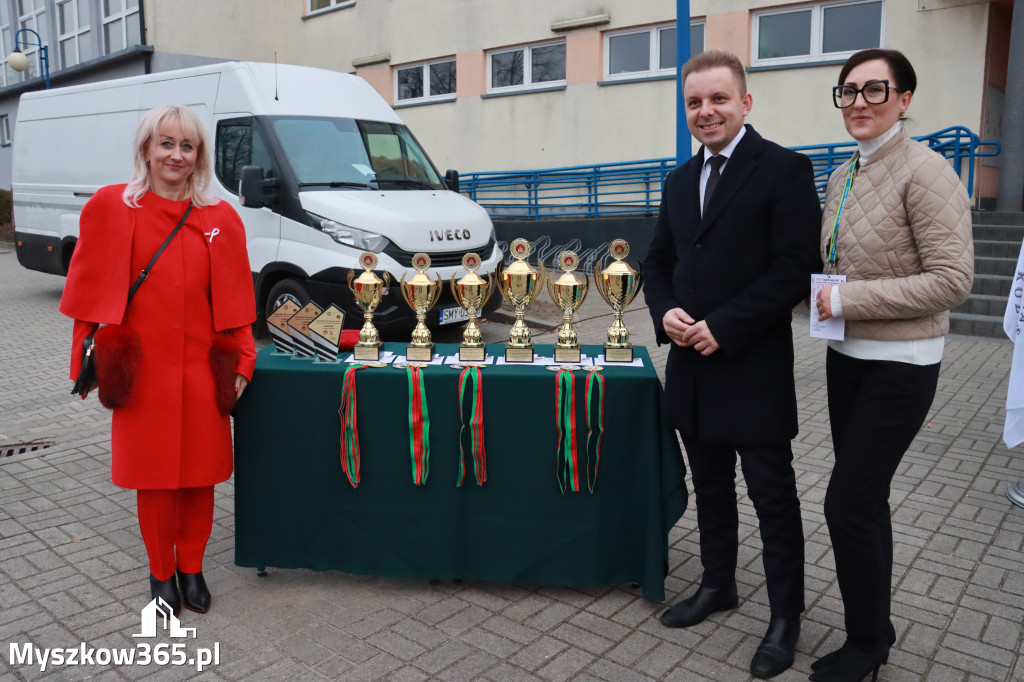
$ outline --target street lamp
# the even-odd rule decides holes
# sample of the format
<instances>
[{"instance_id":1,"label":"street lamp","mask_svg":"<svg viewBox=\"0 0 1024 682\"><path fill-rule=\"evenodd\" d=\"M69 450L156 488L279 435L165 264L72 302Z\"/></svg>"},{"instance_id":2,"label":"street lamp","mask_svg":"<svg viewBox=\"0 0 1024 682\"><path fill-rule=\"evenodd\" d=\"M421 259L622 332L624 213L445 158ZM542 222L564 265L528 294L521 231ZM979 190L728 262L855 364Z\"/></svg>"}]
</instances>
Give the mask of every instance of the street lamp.
<instances>
[{"instance_id":1,"label":"street lamp","mask_svg":"<svg viewBox=\"0 0 1024 682\"><path fill-rule=\"evenodd\" d=\"M37 42L34 44L28 43L25 39L21 40L21 45L30 47L34 46L39 48L38 52L40 64L40 71L44 79L45 84L45 88L50 89L50 82L48 52L47 46L43 45L39 34L35 31L27 27L16 32L15 37L15 48L13 52L8 55L8 63L13 70L20 72L26 71L29 66L29 60L19 47L19 38L20 34L27 32L35 36Z\"/></svg>"}]
</instances>

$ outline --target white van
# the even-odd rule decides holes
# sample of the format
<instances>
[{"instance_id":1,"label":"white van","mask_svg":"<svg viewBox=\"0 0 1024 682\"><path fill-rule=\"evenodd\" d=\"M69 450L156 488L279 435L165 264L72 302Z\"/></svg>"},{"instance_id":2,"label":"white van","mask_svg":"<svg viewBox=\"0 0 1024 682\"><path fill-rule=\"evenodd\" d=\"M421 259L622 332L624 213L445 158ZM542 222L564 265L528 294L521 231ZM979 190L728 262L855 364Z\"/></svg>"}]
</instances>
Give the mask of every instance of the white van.
<instances>
[{"instance_id":1,"label":"white van","mask_svg":"<svg viewBox=\"0 0 1024 682\"><path fill-rule=\"evenodd\" d=\"M364 250L378 254L378 271L388 271L395 282L411 269L412 254L425 251L432 259L432 272L447 280L460 269L463 254L476 251L482 258L481 274L493 272L501 257L490 218L481 207L459 194L457 172L441 177L412 134L377 92L359 77L308 67L229 61L213 65L23 94L14 135L12 185L18 259L27 268L65 275L77 237L80 209L99 186L127 182L132 170L132 140L142 114L158 104L190 105L207 127L212 146L214 173L210 191L234 206L245 224L258 310L265 314L286 298L341 306L347 313L347 326L360 326L362 317L346 286L346 276ZM395 285L376 311L375 322L384 328L408 326L414 316ZM447 286L429 321L432 326L464 319ZM492 297L488 310L500 304L500 297Z\"/></svg>"}]
</instances>

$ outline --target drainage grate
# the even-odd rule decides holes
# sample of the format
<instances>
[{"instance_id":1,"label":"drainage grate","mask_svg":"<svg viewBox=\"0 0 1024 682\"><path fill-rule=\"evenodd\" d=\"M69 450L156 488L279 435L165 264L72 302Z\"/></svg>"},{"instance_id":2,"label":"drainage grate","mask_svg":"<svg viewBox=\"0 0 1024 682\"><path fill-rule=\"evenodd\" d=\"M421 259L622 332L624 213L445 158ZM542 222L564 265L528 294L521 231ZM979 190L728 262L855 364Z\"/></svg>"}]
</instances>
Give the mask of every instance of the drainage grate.
<instances>
[{"instance_id":1,"label":"drainage grate","mask_svg":"<svg viewBox=\"0 0 1024 682\"><path fill-rule=\"evenodd\" d=\"M25 443L4 444L0 445L0 458L4 458L12 456L42 450L51 447L57 442L48 438L43 440L37 440Z\"/></svg>"}]
</instances>

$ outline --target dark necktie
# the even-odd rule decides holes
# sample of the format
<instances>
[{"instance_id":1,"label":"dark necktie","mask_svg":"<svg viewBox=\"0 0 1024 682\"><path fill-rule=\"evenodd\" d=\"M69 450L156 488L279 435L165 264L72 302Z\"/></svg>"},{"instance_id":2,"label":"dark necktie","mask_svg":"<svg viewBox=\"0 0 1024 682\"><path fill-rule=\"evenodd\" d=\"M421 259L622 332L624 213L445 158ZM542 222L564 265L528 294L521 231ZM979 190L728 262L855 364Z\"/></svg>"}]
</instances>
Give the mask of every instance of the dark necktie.
<instances>
[{"instance_id":1,"label":"dark necktie","mask_svg":"<svg viewBox=\"0 0 1024 682\"><path fill-rule=\"evenodd\" d=\"M702 211L702 216L706 212L710 202L711 197L720 179L720 172L721 166L726 162L727 157L720 155L714 155L709 159L710 171L705 188Z\"/></svg>"}]
</instances>

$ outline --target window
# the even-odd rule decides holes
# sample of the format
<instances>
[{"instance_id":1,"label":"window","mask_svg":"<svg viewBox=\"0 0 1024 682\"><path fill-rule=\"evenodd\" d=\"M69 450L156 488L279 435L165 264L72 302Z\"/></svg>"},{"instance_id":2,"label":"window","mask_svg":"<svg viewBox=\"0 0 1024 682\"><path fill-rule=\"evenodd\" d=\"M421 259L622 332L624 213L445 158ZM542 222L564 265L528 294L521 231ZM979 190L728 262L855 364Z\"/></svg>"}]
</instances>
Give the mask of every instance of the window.
<instances>
[{"instance_id":1,"label":"window","mask_svg":"<svg viewBox=\"0 0 1024 682\"><path fill-rule=\"evenodd\" d=\"M14 49L14 33L11 24L10 8L8 2L0 2L0 63L2 63L2 70L0 70L0 85L4 86L18 81L17 73L9 65L7 61L7 56Z\"/></svg>"},{"instance_id":2,"label":"window","mask_svg":"<svg viewBox=\"0 0 1024 682\"><path fill-rule=\"evenodd\" d=\"M455 99L456 85L456 63L454 59L396 68L395 73L395 101L402 103L440 101L449 101Z\"/></svg>"},{"instance_id":3,"label":"window","mask_svg":"<svg viewBox=\"0 0 1024 682\"><path fill-rule=\"evenodd\" d=\"M340 8L353 6L356 0L308 0L307 7L307 15Z\"/></svg>"},{"instance_id":4,"label":"window","mask_svg":"<svg viewBox=\"0 0 1024 682\"><path fill-rule=\"evenodd\" d=\"M103 30L103 48L104 54L114 53L133 45L141 43L141 32L138 0L102 0Z\"/></svg>"},{"instance_id":5,"label":"window","mask_svg":"<svg viewBox=\"0 0 1024 682\"><path fill-rule=\"evenodd\" d=\"M12 141L10 130L9 115L3 113L0 117L0 146L7 146L11 145Z\"/></svg>"},{"instance_id":6,"label":"window","mask_svg":"<svg viewBox=\"0 0 1024 682\"><path fill-rule=\"evenodd\" d=\"M675 74L676 64L676 27L674 24L635 30L621 31L605 35L605 78L610 80L626 78L631 79ZM704 50L704 31L705 25L703 21L690 23L690 56L696 55Z\"/></svg>"},{"instance_id":7,"label":"window","mask_svg":"<svg viewBox=\"0 0 1024 682\"><path fill-rule=\"evenodd\" d=\"M89 10L87 0L58 0L56 5L58 24L59 56L61 68L67 68L88 60L96 56L92 50L92 42L89 38Z\"/></svg>"},{"instance_id":8,"label":"window","mask_svg":"<svg viewBox=\"0 0 1024 682\"><path fill-rule=\"evenodd\" d=\"M550 43L488 53L488 92L525 90L565 84L566 54L565 42Z\"/></svg>"},{"instance_id":9,"label":"window","mask_svg":"<svg viewBox=\"0 0 1024 682\"><path fill-rule=\"evenodd\" d=\"M254 130L250 118L223 120L218 125L215 146L215 172L222 185L233 194L238 194L241 169L245 166L254 165L261 167L264 172L264 177L271 177L272 173L271 157L263 138L258 130Z\"/></svg>"},{"instance_id":10,"label":"window","mask_svg":"<svg viewBox=\"0 0 1024 682\"><path fill-rule=\"evenodd\" d=\"M836 59L844 59L854 52L862 49L882 46L884 0L858 0L856 1L824 3L802 7L798 9L776 10L755 13L753 21L753 50L755 66L794 64Z\"/></svg>"},{"instance_id":11,"label":"window","mask_svg":"<svg viewBox=\"0 0 1024 682\"><path fill-rule=\"evenodd\" d=\"M48 23L45 16L46 6L45 0L18 0L17 4L18 16L18 29L30 29L36 31L40 38L40 42L44 45L49 44ZM28 66L24 78L31 78L40 77L38 52L40 47L36 44L35 36L27 33L20 37L24 40L19 40L19 47L28 59Z\"/></svg>"}]
</instances>

